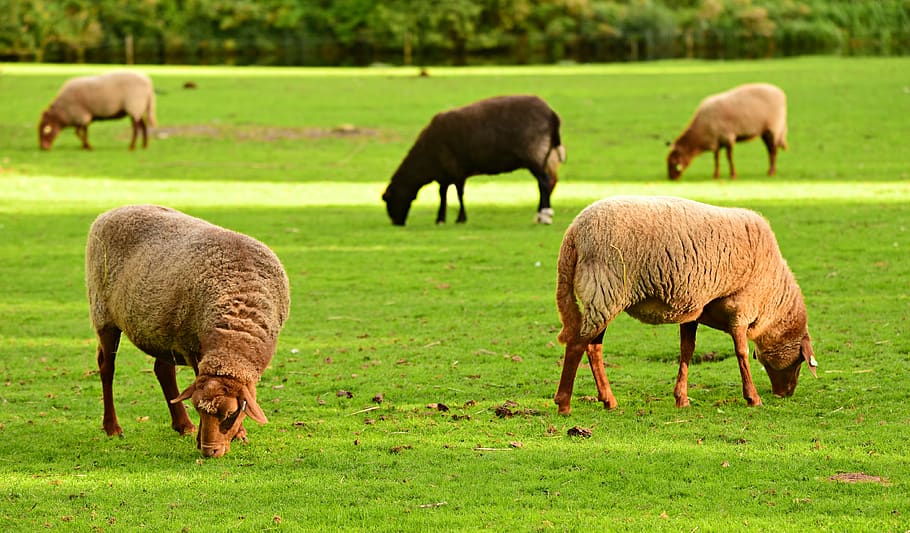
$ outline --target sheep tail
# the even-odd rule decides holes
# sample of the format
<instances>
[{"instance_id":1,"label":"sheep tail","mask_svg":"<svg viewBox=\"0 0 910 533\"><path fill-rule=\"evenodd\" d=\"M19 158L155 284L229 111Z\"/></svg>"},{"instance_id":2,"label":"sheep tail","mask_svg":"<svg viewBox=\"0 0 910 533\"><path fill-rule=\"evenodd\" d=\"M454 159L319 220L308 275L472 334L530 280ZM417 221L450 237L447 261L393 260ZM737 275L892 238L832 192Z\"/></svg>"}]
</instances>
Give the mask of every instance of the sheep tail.
<instances>
[{"instance_id":1,"label":"sheep tail","mask_svg":"<svg viewBox=\"0 0 910 533\"><path fill-rule=\"evenodd\" d=\"M563 326L557 337L558 342L564 344L579 337L582 317L575 295L575 282L576 266L578 257L572 228L571 226L562 243L559 255L557 268L558 274L556 296L558 310Z\"/></svg>"},{"instance_id":2,"label":"sheep tail","mask_svg":"<svg viewBox=\"0 0 910 533\"><path fill-rule=\"evenodd\" d=\"M155 94L153 90L151 90L149 96L147 109L148 121L149 126L153 127L157 127L157 119L155 113Z\"/></svg>"},{"instance_id":3,"label":"sheep tail","mask_svg":"<svg viewBox=\"0 0 910 533\"><path fill-rule=\"evenodd\" d=\"M555 112L551 114L551 154L554 150L560 163L564 163L566 160L566 152L565 148L562 144L560 132L560 128L561 122L559 117Z\"/></svg>"}]
</instances>

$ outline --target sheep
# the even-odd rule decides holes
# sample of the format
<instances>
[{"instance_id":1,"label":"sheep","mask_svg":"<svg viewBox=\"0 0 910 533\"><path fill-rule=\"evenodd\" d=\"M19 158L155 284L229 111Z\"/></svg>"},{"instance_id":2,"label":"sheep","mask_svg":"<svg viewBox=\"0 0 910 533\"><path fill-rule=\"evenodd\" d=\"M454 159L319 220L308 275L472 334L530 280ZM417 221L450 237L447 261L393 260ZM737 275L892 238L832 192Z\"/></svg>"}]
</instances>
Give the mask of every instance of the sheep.
<instances>
[{"instance_id":1,"label":"sheep","mask_svg":"<svg viewBox=\"0 0 910 533\"><path fill-rule=\"evenodd\" d=\"M550 203L550 196L557 181L557 169L566 159L566 153L560 139L560 118L539 96L511 95L489 98L458 108L436 114L422 131L394 174L382 197L393 224L403 226L418 190L435 179L439 184L440 203L436 223L445 223L447 190L450 185L455 185L460 207L456 223L467 222L463 199L465 179L476 174L500 174L526 167L538 180L539 204L535 222L551 224L554 213Z\"/></svg>"},{"instance_id":2,"label":"sheep","mask_svg":"<svg viewBox=\"0 0 910 533\"><path fill-rule=\"evenodd\" d=\"M109 436L123 434L113 405L112 386L118 345L122 331L138 349L155 358L154 371L169 407L173 429L183 436L196 430L181 401L191 399L201 418L196 446L205 457L218 457L228 453L232 439L246 440L243 417L265 424L267 419L256 398L256 385L275 352L278 334L289 313L289 287L287 275L275 253L259 241L169 208L155 205L131 205L104 212L94 221L89 232L86 249L86 282L91 322L98 339L97 359L100 372L104 407L103 428ZM192 366L196 380L181 392L176 385L175 365Z\"/></svg>"},{"instance_id":3,"label":"sheep","mask_svg":"<svg viewBox=\"0 0 910 533\"><path fill-rule=\"evenodd\" d=\"M680 324L680 364L674 394L677 407L688 407L688 366L694 351L697 326L701 324L726 332L732 337L741 375L743 397L751 407L762 403L751 377L748 359L748 340L756 344L755 356L768 373L775 396L791 396L795 390L802 361L807 361L814 376L816 363L807 325L807 314L800 288L780 252L775 237L766 219L747 209L717 207L675 197L626 197L606 198L587 207L575 219L566 232L559 253L556 299L562 327L557 339L566 346L561 379L554 399L560 414L569 414L574 379L583 353L587 350L600 400L608 410L617 406L604 370L602 344L605 328L622 310L646 324Z\"/></svg>"},{"instance_id":4,"label":"sheep","mask_svg":"<svg viewBox=\"0 0 910 533\"><path fill-rule=\"evenodd\" d=\"M694 157L705 151L714 151L714 179L719 178L719 151L725 147L732 180L736 177L732 154L734 144L761 136L768 151L770 163L768 175L773 176L776 171L777 148L787 149L786 96L780 88L766 83L752 83L739 86L725 92L707 97L700 104L686 130L675 140L667 157L668 177L677 181Z\"/></svg>"},{"instance_id":5,"label":"sheep","mask_svg":"<svg viewBox=\"0 0 910 533\"><path fill-rule=\"evenodd\" d=\"M49 150L61 129L73 125L85 151L92 149L88 141L88 125L95 120L107 120L120 118L129 115L132 125L132 139L128 149L134 151L138 132L142 132L143 148L147 148L148 142L147 126L156 127L154 88L151 81L145 74L129 71L119 71L96 76L88 76L73 78L64 83L58 94L46 110L42 112L39 124L39 145L42 150Z\"/></svg>"}]
</instances>

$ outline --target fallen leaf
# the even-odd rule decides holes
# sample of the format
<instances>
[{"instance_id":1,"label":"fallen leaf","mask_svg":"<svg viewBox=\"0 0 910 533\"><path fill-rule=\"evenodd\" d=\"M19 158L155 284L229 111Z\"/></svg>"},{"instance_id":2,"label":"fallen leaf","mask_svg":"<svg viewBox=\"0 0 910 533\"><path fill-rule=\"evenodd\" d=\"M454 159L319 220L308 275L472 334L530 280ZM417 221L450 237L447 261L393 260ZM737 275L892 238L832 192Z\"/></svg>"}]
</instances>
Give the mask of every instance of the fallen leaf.
<instances>
[{"instance_id":1,"label":"fallen leaf","mask_svg":"<svg viewBox=\"0 0 910 533\"><path fill-rule=\"evenodd\" d=\"M349 391L343 390L338 390L336 393L336 397L340 397L353 398L353 393Z\"/></svg>"},{"instance_id":2,"label":"fallen leaf","mask_svg":"<svg viewBox=\"0 0 910 533\"><path fill-rule=\"evenodd\" d=\"M431 403L427 405L427 408L434 410L437 410L441 412L448 412L450 408L446 405L442 403Z\"/></svg>"},{"instance_id":3,"label":"fallen leaf","mask_svg":"<svg viewBox=\"0 0 910 533\"><path fill-rule=\"evenodd\" d=\"M384 401L384 397L382 393L377 393L372 399L373 402L378 404L383 402Z\"/></svg>"},{"instance_id":4,"label":"fallen leaf","mask_svg":"<svg viewBox=\"0 0 910 533\"><path fill-rule=\"evenodd\" d=\"M512 441L508 444L513 448L521 448L523 447L523 443L519 441Z\"/></svg>"}]
</instances>

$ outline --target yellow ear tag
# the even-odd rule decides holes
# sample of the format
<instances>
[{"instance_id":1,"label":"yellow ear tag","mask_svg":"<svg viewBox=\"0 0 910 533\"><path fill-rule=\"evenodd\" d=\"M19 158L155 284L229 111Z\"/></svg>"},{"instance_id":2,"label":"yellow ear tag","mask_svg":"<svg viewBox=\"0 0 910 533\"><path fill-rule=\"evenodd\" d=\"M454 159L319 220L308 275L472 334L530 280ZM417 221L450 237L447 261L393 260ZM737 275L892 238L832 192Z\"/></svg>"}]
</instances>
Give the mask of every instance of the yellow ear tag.
<instances>
[{"instance_id":1,"label":"yellow ear tag","mask_svg":"<svg viewBox=\"0 0 910 533\"><path fill-rule=\"evenodd\" d=\"M46 135L52 132L52 126L50 125L45 125L45 126L42 131Z\"/></svg>"},{"instance_id":2,"label":"yellow ear tag","mask_svg":"<svg viewBox=\"0 0 910 533\"><path fill-rule=\"evenodd\" d=\"M677 163L675 167L676 170L681 172L683 169L682 165L678 163Z\"/></svg>"}]
</instances>

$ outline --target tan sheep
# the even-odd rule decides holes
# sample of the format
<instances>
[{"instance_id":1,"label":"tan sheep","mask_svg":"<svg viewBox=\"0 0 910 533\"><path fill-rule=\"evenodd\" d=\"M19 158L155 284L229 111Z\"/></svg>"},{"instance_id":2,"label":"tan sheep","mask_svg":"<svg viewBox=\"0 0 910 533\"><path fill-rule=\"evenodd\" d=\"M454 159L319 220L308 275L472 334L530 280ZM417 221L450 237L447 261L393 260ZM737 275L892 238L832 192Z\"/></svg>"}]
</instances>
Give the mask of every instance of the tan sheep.
<instances>
[{"instance_id":1,"label":"tan sheep","mask_svg":"<svg viewBox=\"0 0 910 533\"><path fill-rule=\"evenodd\" d=\"M279 332L289 313L289 288L287 276L278 258L268 247L254 239L162 206L138 205L118 208L99 215L91 227L86 247L86 280L91 320L99 341L97 355L103 391L104 408L103 427L108 435L122 435L113 404L112 387L118 345L123 331L136 347L155 358L154 370L169 406L173 429L184 435L196 430L181 402L190 398L201 416L197 444L203 455L217 457L228 452L232 438L245 439L246 432L242 424L245 415L262 424L268 420L256 400L256 385L275 352ZM190 365L198 377L181 393L177 386L174 365Z\"/></svg>"},{"instance_id":2,"label":"tan sheep","mask_svg":"<svg viewBox=\"0 0 910 533\"><path fill-rule=\"evenodd\" d=\"M70 126L74 127L84 149L90 150L87 129L91 121L116 119L129 115L132 125L132 138L129 149L134 150L138 132L142 131L143 147L147 147L148 141L147 126L156 127L155 108L155 96L151 80L145 74L129 71L119 71L96 76L79 77L68 80L62 87L54 100L42 114L39 125L39 147L44 150L49 150L61 129Z\"/></svg>"},{"instance_id":3,"label":"tan sheep","mask_svg":"<svg viewBox=\"0 0 910 533\"><path fill-rule=\"evenodd\" d=\"M680 365L674 393L677 407L689 406L687 391L688 366L694 351L697 325L702 324L731 334L742 379L743 396L749 405L762 404L752 380L748 360L748 339L756 344L756 356L768 373L774 394L789 397L795 389L802 361L808 362L814 375L816 366L807 326L807 315L801 291L779 250L776 239L766 220L753 211L712 206L680 198L631 196L604 199L585 208L568 228L561 247L558 263L557 304L563 327L557 338L566 348L563 370L555 400L560 414L569 414L574 380L582 355L587 351L598 390L598 399L609 409L617 405L603 368L602 340L605 327L622 311L647 324L679 323L680 327Z\"/></svg>"},{"instance_id":4,"label":"tan sheep","mask_svg":"<svg viewBox=\"0 0 910 533\"><path fill-rule=\"evenodd\" d=\"M671 150L667 158L668 177L672 180L677 180L696 156L705 151L712 151L714 155L714 178L719 178L719 153L721 148L726 148L731 180L736 177L732 153L734 143L761 137L768 149L770 165L767 175L774 175L776 171L777 148L787 149L786 134L786 96L780 88L766 83L753 83L739 86L728 91L705 98L698 107L689 125L671 146Z\"/></svg>"}]
</instances>

